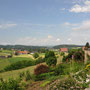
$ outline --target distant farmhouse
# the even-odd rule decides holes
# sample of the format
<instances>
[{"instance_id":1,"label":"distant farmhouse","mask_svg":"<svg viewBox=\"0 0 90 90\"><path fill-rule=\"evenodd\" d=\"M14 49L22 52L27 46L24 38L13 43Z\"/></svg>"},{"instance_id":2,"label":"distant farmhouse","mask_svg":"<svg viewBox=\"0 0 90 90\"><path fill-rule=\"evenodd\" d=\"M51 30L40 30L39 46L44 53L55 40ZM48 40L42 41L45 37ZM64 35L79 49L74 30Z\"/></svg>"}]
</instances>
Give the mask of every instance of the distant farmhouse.
<instances>
[{"instance_id":1,"label":"distant farmhouse","mask_svg":"<svg viewBox=\"0 0 90 90\"><path fill-rule=\"evenodd\" d=\"M24 54L28 54L30 52L25 50L23 51L17 51L17 52L19 55Z\"/></svg>"},{"instance_id":2,"label":"distant farmhouse","mask_svg":"<svg viewBox=\"0 0 90 90\"><path fill-rule=\"evenodd\" d=\"M60 52L68 52L68 48L60 48Z\"/></svg>"},{"instance_id":3,"label":"distant farmhouse","mask_svg":"<svg viewBox=\"0 0 90 90\"><path fill-rule=\"evenodd\" d=\"M3 50L3 48L0 48L0 50Z\"/></svg>"}]
</instances>

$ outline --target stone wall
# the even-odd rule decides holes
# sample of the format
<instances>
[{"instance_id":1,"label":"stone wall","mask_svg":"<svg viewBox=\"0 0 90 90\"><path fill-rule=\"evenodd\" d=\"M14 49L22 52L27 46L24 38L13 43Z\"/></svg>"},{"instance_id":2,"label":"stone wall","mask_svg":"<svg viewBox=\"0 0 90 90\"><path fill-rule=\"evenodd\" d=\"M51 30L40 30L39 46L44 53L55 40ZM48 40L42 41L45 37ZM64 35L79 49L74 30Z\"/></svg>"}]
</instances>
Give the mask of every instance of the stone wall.
<instances>
[{"instance_id":1,"label":"stone wall","mask_svg":"<svg viewBox=\"0 0 90 90\"><path fill-rule=\"evenodd\" d=\"M88 59L87 55L90 55L90 50L85 50L85 58L84 63L86 64Z\"/></svg>"}]
</instances>

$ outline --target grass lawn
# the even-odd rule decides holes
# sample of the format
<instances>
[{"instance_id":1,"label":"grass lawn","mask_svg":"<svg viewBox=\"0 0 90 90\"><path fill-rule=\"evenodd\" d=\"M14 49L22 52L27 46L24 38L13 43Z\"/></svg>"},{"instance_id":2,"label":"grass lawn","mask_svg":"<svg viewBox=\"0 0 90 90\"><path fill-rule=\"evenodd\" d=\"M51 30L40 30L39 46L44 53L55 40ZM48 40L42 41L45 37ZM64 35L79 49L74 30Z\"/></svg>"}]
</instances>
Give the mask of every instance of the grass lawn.
<instances>
[{"instance_id":1,"label":"grass lawn","mask_svg":"<svg viewBox=\"0 0 90 90\"><path fill-rule=\"evenodd\" d=\"M10 78L17 78L18 77L20 72L24 72L28 70L29 70L32 75L34 70L34 68L37 66L31 66L29 67L17 70L10 71L6 72L0 73L0 78L2 78L6 80Z\"/></svg>"},{"instance_id":2,"label":"grass lawn","mask_svg":"<svg viewBox=\"0 0 90 90\"><path fill-rule=\"evenodd\" d=\"M9 59L0 59L0 70L1 70L5 67L11 63L7 60Z\"/></svg>"},{"instance_id":3,"label":"grass lawn","mask_svg":"<svg viewBox=\"0 0 90 90\"><path fill-rule=\"evenodd\" d=\"M39 56L41 57L45 57L45 53L40 53Z\"/></svg>"},{"instance_id":4,"label":"grass lawn","mask_svg":"<svg viewBox=\"0 0 90 90\"><path fill-rule=\"evenodd\" d=\"M11 57L13 58L9 58L8 60L10 63L14 63L18 61L29 60L34 60L32 58L28 57Z\"/></svg>"},{"instance_id":5,"label":"grass lawn","mask_svg":"<svg viewBox=\"0 0 90 90\"><path fill-rule=\"evenodd\" d=\"M18 61L27 60L34 60L32 58L28 57L29 58L25 57L11 57L13 58L0 59L0 70L4 69L5 67L12 63L14 63Z\"/></svg>"}]
</instances>

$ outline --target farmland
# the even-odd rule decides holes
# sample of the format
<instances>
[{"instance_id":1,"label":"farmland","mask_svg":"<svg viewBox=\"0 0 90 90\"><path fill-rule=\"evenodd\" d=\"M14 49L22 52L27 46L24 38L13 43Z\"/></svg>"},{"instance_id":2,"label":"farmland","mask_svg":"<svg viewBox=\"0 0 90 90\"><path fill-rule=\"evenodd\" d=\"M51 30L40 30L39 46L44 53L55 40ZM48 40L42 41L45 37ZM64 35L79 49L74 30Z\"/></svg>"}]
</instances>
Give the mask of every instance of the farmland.
<instances>
[{"instance_id":1,"label":"farmland","mask_svg":"<svg viewBox=\"0 0 90 90\"><path fill-rule=\"evenodd\" d=\"M54 63L50 61L50 62L45 61L43 62L40 61L44 59L44 58L48 56L49 55L45 54L46 53L39 53L38 52L39 56L38 58L34 58L33 55L34 54L26 54L18 55L14 55L10 58L8 58L0 59L0 78L1 78L6 81L7 80L10 78L12 78L16 80L19 80L17 79L22 78L20 82L21 83L24 79L24 84L25 82L28 86L29 87L24 87L25 90L30 90L28 89L32 90L29 88L32 87L32 89L36 88L41 89L39 88L46 89L47 87L52 88L54 89L55 88L51 85L54 84L54 86L58 88L59 83L63 83L61 82L64 81L66 84L67 79L68 80L72 80L73 81L74 78L73 78L71 77L75 77L75 78L75 79L79 80L79 77L83 78L80 76L82 75L78 76L80 75L73 75L80 71L80 73L84 73L85 75L89 75L90 73L90 71L84 71L84 70L86 66L82 61L78 62L77 62L73 60L69 62L68 60L67 64L65 61L62 61L66 59L64 58L70 58L67 60L71 59L70 55L72 54L72 50L71 49L71 53L64 53L64 54L57 51L47 51L50 53L47 53L53 56L52 57L50 56L50 59L54 59L56 56L57 61L55 66L53 67L49 66L50 72L48 72L44 74L43 73L39 75L35 75L35 68L37 68L38 63L35 62L39 60L40 60L39 63L41 62L42 64L39 65L52 65L47 63L51 63L55 64ZM25 61L30 61L34 62L34 65L30 64L30 66L26 66L19 69L17 67L15 70L11 69L7 71L3 71L4 68L10 65L25 65L21 63L24 61L26 63ZM29 81L26 81L26 76L23 75L27 73L27 72L28 70L31 78ZM13 52L5 50L7 51L2 51L2 54L1 55L5 53L6 54L13 54L11 53ZM77 52L77 50L74 50L73 53L76 52ZM33 84L29 84L30 81ZM80 52L78 50L78 53L82 53ZM65 79L66 79L66 81L63 80ZM47 59L48 61L49 59L49 58ZM56 81L57 83L57 84L55 83ZM72 82L74 83L75 83L77 82ZM31 85L34 84L34 86ZM60 86L59 86L60 88L62 87ZM65 87L69 88L66 86L65 86ZM55 56L52 55L54 55L55 53ZM46 56L44 55L48 55L47 56ZM42 58L41 60L39 59ZM17 64L20 63L22 64ZM84 88L83 85L82 87ZM53 84L52 82L53 80ZM81 88L80 86L79 88ZM53 54L50 54L51 53ZM76 78L77 77L76 76L78 77Z\"/></svg>"}]
</instances>

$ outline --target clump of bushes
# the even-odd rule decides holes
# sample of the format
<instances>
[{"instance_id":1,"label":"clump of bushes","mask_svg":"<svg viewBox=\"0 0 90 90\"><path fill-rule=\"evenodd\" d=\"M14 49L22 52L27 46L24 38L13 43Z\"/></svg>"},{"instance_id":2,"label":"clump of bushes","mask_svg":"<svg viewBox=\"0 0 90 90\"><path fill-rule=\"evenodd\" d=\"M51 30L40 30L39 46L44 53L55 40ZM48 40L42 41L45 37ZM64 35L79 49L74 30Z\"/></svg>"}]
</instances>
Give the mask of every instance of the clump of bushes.
<instances>
[{"instance_id":1,"label":"clump of bushes","mask_svg":"<svg viewBox=\"0 0 90 90\"><path fill-rule=\"evenodd\" d=\"M41 64L37 65L37 66L34 70L34 74L36 75L40 75L40 74L49 72L49 67L46 65Z\"/></svg>"},{"instance_id":2,"label":"clump of bushes","mask_svg":"<svg viewBox=\"0 0 90 90\"><path fill-rule=\"evenodd\" d=\"M19 80L21 81L22 80L27 81L32 79L31 75L28 69L26 72L20 72L19 75Z\"/></svg>"},{"instance_id":3,"label":"clump of bushes","mask_svg":"<svg viewBox=\"0 0 90 90\"><path fill-rule=\"evenodd\" d=\"M60 65L56 66L55 71L55 75L60 75L64 74L64 68L65 68L63 64L58 64Z\"/></svg>"},{"instance_id":4,"label":"clump of bushes","mask_svg":"<svg viewBox=\"0 0 90 90\"><path fill-rule=\"evenodd\" d=\"M47 53L46 51L45 58L46 64L49 66L53 66L51 65L55 66L57 62L57 59L53 51L48 51Z\"/></svg>"},{"instance_id":5,"label":"clump of bushes","mask_svg":"<svg viewBox=\"0 0 90 90\"><path fill-rule=\"evenodd\" d=\"M40 57L37 59L32 61L30 60L25 60L16 62L9 65L4 68L5 71L17 70L18 69L25 68L26 67L35 65L45 62L45 59L41 57Z\"/></svg>"},{"instance_id":6,"label":"clump of bushes","mask_svg":"<svg viewBox=\"0 0 90 90\"><path fill-rule=\"evenodd\" d=\"M61 52L60 55L63 56L66 54L63 52Z\"/></svg>"},{"instance_id":7,"label":"clump of bushes","mask_svg":"<svg viewBox=\"0 0 90 90\"><path fill-rule=\"evenodd\" d=\"M37 75L34 76L34 80L37 81L44 80L49 78L55 75L55 73L53 72L47 72L49 73L44 73Z\"/></svg>"},{"instance_id":8,"label":"clump of bushes","mask_svg":"<svg viewBox=\"0 0 90 90\"><path fill-rule=\"evenodd\" d=\"M34 62L33 61L29 61L25 60L23 61L19 61L15 63L9 64L11 65L6 66L4 70L6 71L15 70L23 68L30 66L33 66L34 64Z\"/></svg>"},{"instance_id":9,"label":"clump of bushes","mask_svg":"<svg viewBox=\"0 0 90 90\"><path fill-rule=\"evenodd\" d=\"M35 58L38 58L39 56L39 54L37 52L33 54L34 59Z\"/></svg>"},{"instance_id":10,"label":"clump of bushes","mask_svg":"<svg viewBox=\"0 0 90 90\"><path fill-rule=\"evenodd\" d=\"M4 81L2 78L0 81L0 90L22 90L21 86L20 86L18 81L13 79L9 79L8 81Z\"/></svg>"},{"instance_id":11,"label":"clump of bushes","mask_svg":"<svg viewBox=\"0 0 90 90\"><path fill-rule=\"evenodd\" d=\"M48 66L55 66L57 62L57 61L56 57L50 57L46 59L46 62Z\"/></svg>"},{"instance_id":12,"label":"clump of bushes","mask_svg":"<svg viewBox=\"0 0 90 90\"><path fill-rule=\"evenodd\" d=\"M69 61L73 59L76 61L84 61L84 52L80 49L76 50L78 49L73 49L71 50L70 50L68 55L63 57L63 61L62 59L63 62Z\"/></svg>"},{"instance_id":13,"label":"clump of bushes","mask_svg":"<svg viewBox=\"0 0 90 90\"><path fill-rule=\"evenodd\" d=\"M45 62L45 59L41 57L39 57L39 58L35 60L35 63L36 65L41 63Z\"/></svg>"},{"instance_id":14,"label":"clump of bushes","mask_svg":"<svg viewBox=\"0 0 90 90\"><path fill-rule=\"evenodd\" d=\"M26 81L30 80L31 78L31 77L30 73L27 69L25 77Z\"/></svg>"}]
</instances>

